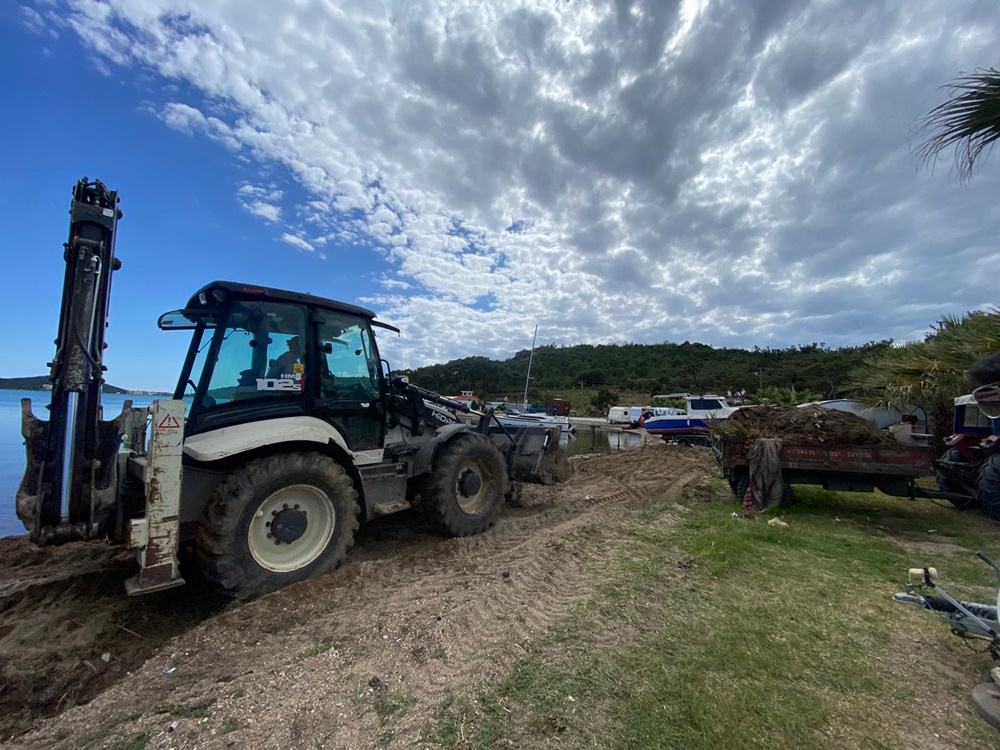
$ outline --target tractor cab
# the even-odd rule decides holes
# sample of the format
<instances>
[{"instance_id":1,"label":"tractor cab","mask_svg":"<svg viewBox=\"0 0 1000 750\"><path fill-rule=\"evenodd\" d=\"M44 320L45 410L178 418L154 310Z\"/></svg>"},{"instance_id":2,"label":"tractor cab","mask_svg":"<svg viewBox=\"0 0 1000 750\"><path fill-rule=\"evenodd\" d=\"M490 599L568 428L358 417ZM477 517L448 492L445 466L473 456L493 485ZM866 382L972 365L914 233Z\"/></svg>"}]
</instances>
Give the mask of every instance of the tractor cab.
<instances>
[{"instance_id":1,"label":"tractor cab","mask_svg":"<svg viewBox=\"0 0 1000 750\"><path fill-rule=\"evenodd\" d=\"M187 436L227 427L281 417L312 416L328 422L343 435L351 451L381 448L385 438L385 405L387 385L372 328L378 326L396 331L393 327L375 321L373 311L324 298L269 288L217 281L196 292L183 309L163 314L158 321L161 330L192 330L192 339L173 398L185 400L188 419L184 429Z\"/></svg>"}]
</instances>

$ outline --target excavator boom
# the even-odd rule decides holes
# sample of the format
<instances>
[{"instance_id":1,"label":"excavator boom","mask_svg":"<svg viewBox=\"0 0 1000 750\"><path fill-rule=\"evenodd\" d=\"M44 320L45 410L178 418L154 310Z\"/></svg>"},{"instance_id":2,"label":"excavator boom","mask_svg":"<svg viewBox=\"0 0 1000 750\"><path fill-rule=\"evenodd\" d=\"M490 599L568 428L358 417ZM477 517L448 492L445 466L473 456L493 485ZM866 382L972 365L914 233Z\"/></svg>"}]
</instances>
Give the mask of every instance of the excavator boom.
<instances>
[{"instance_id":1,"label":"excavator boom","mask_svg":"<svg viewBox=\"0 0 1000 750\"><path fill-rule=\"evenodd\" d=\"M115 234L120 214L117 192L108 190L101 182L82 179L74 187L70 210L69 238L64 247L65 273L55 356L50 364L51 398L47 422L32 414L30 399L22 399L22 428L27 454L26 472L17 492L17 512L36 543L54 543L103 536L108 530L106 522L116 507L116 458L130 401L121 416L109 422L102 421L101 396L104 369L103 358L112 272L121 265L114 255Z\"/></svg>"}]
</instances>

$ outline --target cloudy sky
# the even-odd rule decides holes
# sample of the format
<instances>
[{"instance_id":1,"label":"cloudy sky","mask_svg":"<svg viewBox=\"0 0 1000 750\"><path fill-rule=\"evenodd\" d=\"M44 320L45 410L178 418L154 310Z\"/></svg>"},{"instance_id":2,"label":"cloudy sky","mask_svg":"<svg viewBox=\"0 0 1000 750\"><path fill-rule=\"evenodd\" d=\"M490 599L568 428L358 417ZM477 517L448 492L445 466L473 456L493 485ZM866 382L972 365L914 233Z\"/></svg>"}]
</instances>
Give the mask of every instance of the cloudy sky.
<instances>
[{"instance_id":1,"label":"cloudy sky","mask_svg":"<svg viewBox=\"0 0 1000 750\"><path fill-rule=\"evenodd\" d=\"M9 313L0 376L40 375L53 354L70 188L84 174L120 191L123 211L108 341L109 381L126 387L171 389L186 342L181 334L156 331L155 318L216 277L271 285L361 303L404 332L380 337L384 355L397 368L480 354L503 359L529 346L536 323L542 344L697 341L719 346L852 345L875 339L917 339L941 316L994 305L1000 221L1000 161L985 161L968 187L957 184L949 154L934 170L918 169L912 154L914 121L948 96L941 86L964 72L995 65L1000 13L994 0L755 0L376 2L224 2L216 0L37 0L0 9L0 61L4 66L4 155L0 193L6 233L0 288Z\"/></svg>"}]
</instances>

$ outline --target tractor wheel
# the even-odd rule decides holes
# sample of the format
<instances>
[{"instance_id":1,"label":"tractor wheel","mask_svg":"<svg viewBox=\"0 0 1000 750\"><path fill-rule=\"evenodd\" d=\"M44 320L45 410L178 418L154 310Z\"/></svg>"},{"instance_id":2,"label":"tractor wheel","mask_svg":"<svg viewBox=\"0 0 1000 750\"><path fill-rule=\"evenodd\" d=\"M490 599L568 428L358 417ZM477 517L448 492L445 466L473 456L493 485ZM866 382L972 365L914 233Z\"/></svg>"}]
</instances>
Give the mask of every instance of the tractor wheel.
<instances>
[{"instance_id":1,"label":"tractor wheel","mask_svg":"<svg viewBox=\"0 0 1000 750\"><path fill-rule=\"evenodd\" d=\"M465 433L448 442L438 450L433 470L426 481L422 494L422 505L429 523L443 534L456 537L469 536L483 532L495 523L502 507L507 487L507 475L504 461L497 447L485 436L474 433Z\"/></svg>"},{"instance_id":2,"label":"tractor wheel","mask_svg":"<svg viewBox=\"0 0 1000 750\"><path fill-rule=\"evenodd\" d=\"M995 454L988 457L979 468L978 485L976 500L980 505L994 520L1000 522L1000 454Z\"/></svg>"},{"instance_id":3,"label":"tractor wheel","mask_svg":"<svg viewBox=\"0 0 1000 750\"><path fill-rule=\"evenodd\" d=\"M195 544L200 568L210 583L222 593L241 599L252 598L315 575L332 571L342 562L353 543L359 515L358 494L345 470L332 458L317 453L297 452L258 458L233 471L219 487L210 501L197 532Z\"/></svg>"}]
</instances>

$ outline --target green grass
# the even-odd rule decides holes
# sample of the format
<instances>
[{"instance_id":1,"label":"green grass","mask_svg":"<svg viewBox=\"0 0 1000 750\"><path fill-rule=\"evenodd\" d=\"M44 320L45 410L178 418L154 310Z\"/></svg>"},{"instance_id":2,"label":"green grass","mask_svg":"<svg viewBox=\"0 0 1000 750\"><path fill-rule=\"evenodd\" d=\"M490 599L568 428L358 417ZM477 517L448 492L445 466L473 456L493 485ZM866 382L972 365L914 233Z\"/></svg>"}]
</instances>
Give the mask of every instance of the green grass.
<instances>
[{"instance_id":1,"label":"green grass","mask_svg":"<svg viewBox=\"0 0 1000 750\"><path fill-rule=\"evenodd\" d=\"M167 714L172 717L178 719L191 718L209 718L212 714L211 709L215 702L215 698L207 698L192 704L178 705L165 705L159 707L153 712L159 714Z\"/></svg>"},{"instance_id":2,"label":"green grass","mask_svg":"<svg viewBox=\"0 0 1000 750\"><path fill-rule=\"evenodd\" d=\"M302 653L296 655L295 660L299 662L330 651L333 646L332 641L322 641L317 643Z\"/></svg>"},{"instance_id":3,"label":"green grass","mask_svg":"<svg viewBox=\"0 0 1000 750\"><path fill-rule=\"evenodd\" d=\"M949 734L959 747L989 746L996 732L967 709L971 686L988 678L989 658L968 651L934 615L891 602L892 594L904 588L907 567L935 564L942 572L942 585L953 594L986 601L997 589L992 571L973 556L976 549L1000 559L1000 530L983 515L875 494L832 493L797 486L797 504L779 512L789 529L767 526L771 513L749 520L731 515L740 508L720 481L713 503L691 503L678 526L656 523L666 507L646 509L612 577L563 629L551 631L516 663L507 681L490 692L444 703L426 739L442 747L485 748L499 747L700 748L909 748L908 733ZM906 551L919 543L944 543L966 547L967 555Z\"/></svg>"}]
</instances>

